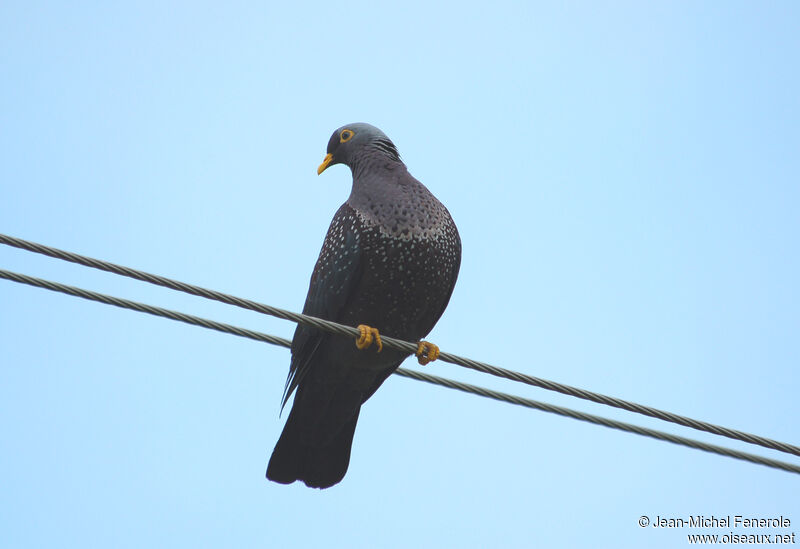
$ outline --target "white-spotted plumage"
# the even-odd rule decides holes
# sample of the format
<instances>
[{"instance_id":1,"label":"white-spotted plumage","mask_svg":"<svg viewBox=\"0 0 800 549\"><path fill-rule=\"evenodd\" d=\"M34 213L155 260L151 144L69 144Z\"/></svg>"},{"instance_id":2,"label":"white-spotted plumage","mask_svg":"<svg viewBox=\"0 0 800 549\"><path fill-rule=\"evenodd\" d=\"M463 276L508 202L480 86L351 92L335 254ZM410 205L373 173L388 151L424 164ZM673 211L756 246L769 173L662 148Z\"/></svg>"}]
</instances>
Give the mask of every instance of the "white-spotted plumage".
<instances>
[{"instance_id":1,"label":"white-spotted plumage","mask_svg":"<svg viewBox=\"0 0 800 549\"><path fill-rule=\"evenodd\" d=\"M312 275L304 313L353 326L364 324L378 329L382 334L416 342L428 334L445 310L456 281L461 259L461 244L457 228L447 210L423 184L410 175L391 141L378 129L365 124L354 124L338 129L329 140L326 164L345 163L353 172L352 194L334 215ZM346 472L354 430L361 406L408 355L388 347L378 354L374 349L358 350L352 341L298 325L292 345L292 359L286 397L296 388L292 411L270 461L267 477L286 484L300 479L310 486L323 488L339 482ZM342 132L353 132L345 142Z\"/></svg>"}]
</instances>

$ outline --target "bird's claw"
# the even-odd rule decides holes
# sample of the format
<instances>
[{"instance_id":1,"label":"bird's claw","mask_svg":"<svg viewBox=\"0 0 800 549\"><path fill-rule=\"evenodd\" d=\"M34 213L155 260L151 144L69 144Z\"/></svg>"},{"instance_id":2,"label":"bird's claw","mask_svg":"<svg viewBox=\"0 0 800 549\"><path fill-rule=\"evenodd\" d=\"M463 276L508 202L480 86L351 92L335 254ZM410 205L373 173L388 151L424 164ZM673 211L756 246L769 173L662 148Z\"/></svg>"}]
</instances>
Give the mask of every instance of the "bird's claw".
<instances>
[{"instance_id":1,"label":"bird's claw","mask_svg":"<svg viewBox=\"0 0 800 549\"><path fill-rule=\"evenodd\" d=\"M356 327L360 330L360 335L355 343L358 349L363 350L370 347L374 339L377 346L377 352L381 352L382 348L382 343L379 332L376 328L361 324Z\"/></svg>"},{"instance_id":2,"label":"bird's claw","mask_svg":"<svg viewBox=\"0 0 800 549\"><path fill-rule=\"evenodd\" d=\"M416 354L419 364L424 366L431 362L436 360L439 357L440 351L438 346L432 343L425 341L420 341L418 344L418 348Z\"/></svg>"}]
</instances>

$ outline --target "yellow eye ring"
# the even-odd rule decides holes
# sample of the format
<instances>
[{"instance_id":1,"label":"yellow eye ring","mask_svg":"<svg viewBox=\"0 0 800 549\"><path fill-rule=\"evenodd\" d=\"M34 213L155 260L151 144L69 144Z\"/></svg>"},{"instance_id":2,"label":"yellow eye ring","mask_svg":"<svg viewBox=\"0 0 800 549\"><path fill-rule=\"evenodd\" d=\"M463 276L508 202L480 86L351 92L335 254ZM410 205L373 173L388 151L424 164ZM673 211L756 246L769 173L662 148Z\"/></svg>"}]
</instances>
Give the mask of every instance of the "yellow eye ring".
<instances>
[{"instance_id":1,"label":"yellow eye ring","mask_svg":"<svg viewBox=\"0 0 800 549\"><path fill-rule=\"evenodd\" d=\"M341 131L340 136L340 143L344 143L348 141L354 136L354 132L353 131L348 129L345 129Z\"/></svg>"}]
</instances>

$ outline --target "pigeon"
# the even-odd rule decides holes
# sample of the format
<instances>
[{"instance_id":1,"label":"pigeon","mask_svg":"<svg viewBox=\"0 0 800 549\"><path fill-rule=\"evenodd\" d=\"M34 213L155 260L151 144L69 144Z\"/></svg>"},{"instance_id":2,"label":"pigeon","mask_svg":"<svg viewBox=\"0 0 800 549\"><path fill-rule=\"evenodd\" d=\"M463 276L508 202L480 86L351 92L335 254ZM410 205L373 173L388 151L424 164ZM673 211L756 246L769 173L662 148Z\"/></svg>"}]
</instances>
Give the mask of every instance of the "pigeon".
<instances>
[{"instance_id":1,"label":"pigeon","mask_svg":"<svg viewBox=\"0 0 800 549\"><path fill-rule=\"evenodd\" d=\"M352 339L298 324L291 344L291 361L282 406L295 394L291 411L270 459L266 475L268 479L286 485L300 480L312 488L327 488L340 482L348 469L353 438L361 407L411 353L383 347L380 333L407 341L419 342L417 356L422 364L438 357L438 347L421 339L431 331L449 302L460 268L461 244L457 228L448 210L426 187L409 173L392 141L379 129L366 123L351 123L334 131L317 174L338 163L350 167L353 179L350 196L334 215L315 266L303 310L305 314L359 328L360 336L354 345Z\"/></svg>"}]
</instances>

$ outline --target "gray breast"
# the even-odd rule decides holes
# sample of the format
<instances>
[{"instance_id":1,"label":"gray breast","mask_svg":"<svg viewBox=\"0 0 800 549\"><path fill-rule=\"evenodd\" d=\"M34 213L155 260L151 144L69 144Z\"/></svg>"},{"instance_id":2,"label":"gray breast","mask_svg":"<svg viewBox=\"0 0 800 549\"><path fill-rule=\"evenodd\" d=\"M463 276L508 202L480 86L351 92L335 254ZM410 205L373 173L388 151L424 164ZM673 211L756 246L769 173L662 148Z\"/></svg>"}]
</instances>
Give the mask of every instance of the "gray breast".
<instances>
[{"instance_id":1,"label":"gray breast","mask_svg":"<svg viewBox=\"0 0 800 549\"><path fill-rule=\"evenodd\" d=\"M371 323L385 334L413 341L424 337L432 328L443 312L455 284L460 263L461 245L457 229L448 211L424 186L414 180L414 185L397 192L369 197L354 211L357 230L364 259L360 294L352 310L353 321ZM357 320L359 315L370 320Z\"/></svg>"}]
</instances>

